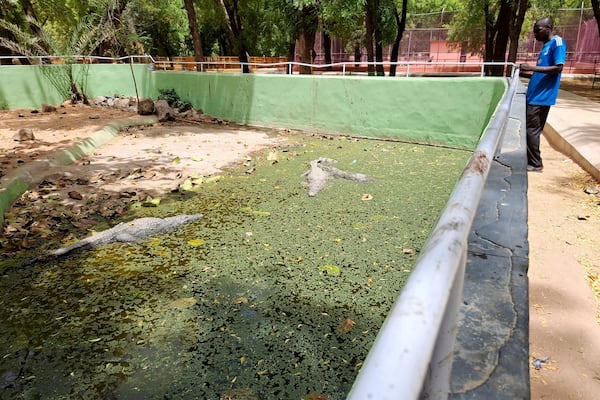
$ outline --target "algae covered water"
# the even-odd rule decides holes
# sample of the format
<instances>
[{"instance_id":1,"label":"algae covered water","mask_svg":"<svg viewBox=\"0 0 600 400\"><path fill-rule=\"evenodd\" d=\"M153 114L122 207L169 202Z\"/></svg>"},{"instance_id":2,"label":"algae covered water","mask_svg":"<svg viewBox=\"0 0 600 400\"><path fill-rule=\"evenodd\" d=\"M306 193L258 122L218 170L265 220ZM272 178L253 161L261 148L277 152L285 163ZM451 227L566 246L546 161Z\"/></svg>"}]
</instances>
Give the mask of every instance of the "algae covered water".
<instances>
[{"instance_id":1,"label":"algae covered water","mask_svg":"<svg viewBox=\"0 0 600 400\"><path fill-rule=\"evenodd\" d=\"M215 178L190 180L187 193L165 197L158 207L133 210L135 217L203 213L205 217L176 231L135 244L110 244L91 251L83 251L43 264L4 271L0 284L2 295L0 311L0 398L172 399L258 399L345 398L391 305L398 295L468 159L468 152L393 142L297 136L281 147L256 154L244 167ZM302 175L319 156L337 160L336 169L366 174L375 179L364 184L337 178L315 197L309 197Z\"/></svg>"}]
</instances>

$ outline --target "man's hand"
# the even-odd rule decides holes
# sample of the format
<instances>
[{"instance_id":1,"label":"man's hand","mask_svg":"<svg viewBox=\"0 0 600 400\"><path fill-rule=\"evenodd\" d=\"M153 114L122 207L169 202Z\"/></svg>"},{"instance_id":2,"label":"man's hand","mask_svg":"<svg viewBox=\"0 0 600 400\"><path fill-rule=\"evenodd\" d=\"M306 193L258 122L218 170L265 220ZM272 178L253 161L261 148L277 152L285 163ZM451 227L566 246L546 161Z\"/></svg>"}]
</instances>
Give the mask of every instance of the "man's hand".
<instances>
[{"instance_id":1,"label":"man's hand","mask_svg":"<svg viewBox=\"0 0 600 400\"><path fill-rule=\"evenodd\" d=\"M524 63L519 66L521 72L527 71L532 72L538 72L548 74L558 74L562 72L563 68L562 64L550 66L542 66L532 65Z\"/></svg>"},{"instance_id":2,"label":"man's hand","mask_svg":"<svg viewBox=\"0 0 600 400\"><path fill-rule=\"evenodd\" d=\"M521 63L519 67L521 71L534 71L534 66L531 65L526 63Z\"/></svg>"}]
</instances>

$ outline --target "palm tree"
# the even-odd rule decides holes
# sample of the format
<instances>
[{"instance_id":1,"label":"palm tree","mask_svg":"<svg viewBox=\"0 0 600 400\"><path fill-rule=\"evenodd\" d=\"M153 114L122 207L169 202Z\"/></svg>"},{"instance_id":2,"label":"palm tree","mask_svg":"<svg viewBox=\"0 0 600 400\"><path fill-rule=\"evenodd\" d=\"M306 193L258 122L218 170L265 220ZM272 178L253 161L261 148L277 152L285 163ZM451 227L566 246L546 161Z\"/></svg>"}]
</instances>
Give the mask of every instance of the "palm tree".
<instances>
[{"instance_id":1,"label":"palm tree","mask_svg":"<svg viewBox=\"0 0 600 400\"><path fill-rule=\"evenodd\" d=\"M78 102L88 103L87 97L83 91L88 69L85 63L78 68L74 67L80 56L89 55L92 49L96 48L101 40L101 28L82 21L74 28L70 38L65 44L61 44L55 37L36 20L28 15L27 20L30 26L35 26L34 34L28 33L22 28L5 20L0 20L0 27L9 32L12 39L5 37L0 37L0 45L11 50L16 54L28 57L30 61L37 60L41 61L40 67L43 74L63 98ZM54 56L59 60L60 64L53 64L49 62Z\"/></svg>"}]
</instances>

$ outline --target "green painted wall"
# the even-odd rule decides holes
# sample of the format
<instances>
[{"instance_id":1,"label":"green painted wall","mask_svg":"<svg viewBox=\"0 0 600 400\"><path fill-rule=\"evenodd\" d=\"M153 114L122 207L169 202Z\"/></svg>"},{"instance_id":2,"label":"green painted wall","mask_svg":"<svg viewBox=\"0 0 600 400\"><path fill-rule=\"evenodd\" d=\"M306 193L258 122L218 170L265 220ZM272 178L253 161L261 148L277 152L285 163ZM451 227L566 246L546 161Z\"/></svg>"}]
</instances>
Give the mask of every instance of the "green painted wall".
<instances>
[{"instance_id":1,"label":"green painted wall","mask_svg":"<svg viewBox=\"0 0 600 400\"><path fill-rule=\"evenodd\" d=\"M374 137L394 137L408 140L474 149L506 87L505 81L500 78L400 78L378 77L304 76L200 73L192 72L152 71L145 65L133 65L139 96L157 98L159 89L175 89L179 96L211 116L247 124ZM56 92L39 73L39 68L28 66L2 66L0 70L0 108L26 108L37 107L43 103L59 103ZM90 96L121 94L135 97L134 82L129 64L100 64L90 66L86 93Z\"/></svg>"}]
</instances>

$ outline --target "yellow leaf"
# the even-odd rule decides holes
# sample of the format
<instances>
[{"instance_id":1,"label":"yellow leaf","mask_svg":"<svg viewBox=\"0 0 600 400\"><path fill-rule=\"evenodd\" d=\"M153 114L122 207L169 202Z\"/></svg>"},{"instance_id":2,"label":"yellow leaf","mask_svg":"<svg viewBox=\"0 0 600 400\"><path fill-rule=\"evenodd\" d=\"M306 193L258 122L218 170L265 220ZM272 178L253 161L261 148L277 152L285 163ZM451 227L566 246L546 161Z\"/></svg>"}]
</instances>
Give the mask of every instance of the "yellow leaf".
<instances>
[{"instance_id":1,"label":"yellow leaf","mask_svg":"<svg viewBox=\"0 0 600 400\"><path fill-rule=\"evenodd\" d=\"M192 239L187 242L190 246L195 246L193 247L199 246L204 244L206 242L202 239L198 238L199 239Z\"/></svg>"},{"instance_id":2,"label":"yellow leaf","mask_svg":"<svg viewBox=\"0 0 600 400\"><path fill-rule=\"evenodd\" d=\"M193 156L192 159L194 161L203 161L203 158L199 156Z\"/></svg>"},{"instance_id":3,"label":"yellow leaf","mask_svg":"<svg viewBox=\"0 0 600 400\"><path fill-rule=\"evenodd\" d=\"M180 188L185 191L191 191L193 188L193 184L191 180L190 179L187 179L181 184Z\"/></svg>"},{"instance_id":4,"label":"yellow leaf","mask_svg":"<svg viewBox=\"0 0 600 400\"><path fill-rule=\"evenodd\" d=\"M328 264L320 267L319 270L325 272L329 275L333 276L337 276L340 275L340 269L339 267L335 265Z\"/></svg>"},{"instance_id":5,"label":"yellow leaf","mask_svg":"<svg viewBox=\"0 0 600 400\"><path fill-rule=\"evenodd\" d=\"M170 309L183 309L188 308L194 306L197 302L198 301L194 298L190 297L186 298L182 298L171 301L166 307Z\"/></svg>"},{"instance_id":6,"label":"yellow leaf","mask_svg":"<svg viewBox=\"0 0 600 400\"><path fill-rule=\"evenodd\" d=\"M177 165L181 163L181 161L180 156L179 158L178 156L174 158L171 162L172 165Z\"/></svg>"}]
</instances>

